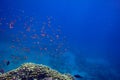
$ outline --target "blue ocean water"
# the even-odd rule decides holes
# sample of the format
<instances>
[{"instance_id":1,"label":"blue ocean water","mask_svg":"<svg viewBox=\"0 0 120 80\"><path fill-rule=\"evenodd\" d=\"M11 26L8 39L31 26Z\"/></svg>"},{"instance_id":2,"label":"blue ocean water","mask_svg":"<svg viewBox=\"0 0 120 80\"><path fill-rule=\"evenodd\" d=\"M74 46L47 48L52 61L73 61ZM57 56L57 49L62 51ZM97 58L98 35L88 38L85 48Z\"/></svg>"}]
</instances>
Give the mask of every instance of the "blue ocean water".
<instances>
[{"instance_id":1,"label":"blue ocean water","mask_svg":"<svg viewBox=\"0 0 120 80\"><path fill-rule=\"evenodd\" d=\"M77 74L81 75L84 79L77 79L80 80L120 80L120 58L119 60L120 54L120 1L118 0L63 0L57 1L59 0L21 0L17 1L11 0L1 0L0 3L0 71L6 72L16 68L22 64L26 62L30 62L42 64L46 65L63 73L69 73L73 75ZM11 62L8 64L6 63Z\"/></svg>"}]
</instances>

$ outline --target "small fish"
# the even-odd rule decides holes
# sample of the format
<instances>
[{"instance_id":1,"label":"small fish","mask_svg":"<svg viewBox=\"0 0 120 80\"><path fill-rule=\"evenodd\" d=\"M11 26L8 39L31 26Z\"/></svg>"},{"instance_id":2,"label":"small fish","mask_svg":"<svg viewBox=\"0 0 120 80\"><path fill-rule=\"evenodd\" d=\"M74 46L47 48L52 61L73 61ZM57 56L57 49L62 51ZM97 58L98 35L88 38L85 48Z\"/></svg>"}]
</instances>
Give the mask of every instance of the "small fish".
<instances>
[{"instance_id":1,"label":"small fish","mask_svg":"<svg viewBox=\"0 0 120 80\"><path fill-rule=\"evenodd\" d=\"M75 75L74 76L74 77L79 78L83 78L81 75L77 74Z\"/></svg>"},{"instance_id":2,"label":"small fish","mask_svg":"<svg viewBox=\"0 0 120 80\"><path fill-rule=\"evenodd\" d=\"M7 61L6 63L7 67L10 63L10 61Z\"/></svg>"}]
</instances>

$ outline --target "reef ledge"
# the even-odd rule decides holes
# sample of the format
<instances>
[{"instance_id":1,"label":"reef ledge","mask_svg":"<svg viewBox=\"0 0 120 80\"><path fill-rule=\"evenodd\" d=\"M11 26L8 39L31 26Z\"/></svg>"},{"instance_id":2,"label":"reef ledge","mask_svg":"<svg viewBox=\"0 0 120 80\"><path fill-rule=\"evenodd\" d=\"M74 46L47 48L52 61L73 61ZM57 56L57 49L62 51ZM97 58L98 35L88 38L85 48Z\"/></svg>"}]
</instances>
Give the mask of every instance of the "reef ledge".
<instances>
[{"instance_id":1,"label":"reef ledge","mask_svg":"<svg viewBox=\"0 0 120 80\"><path fill-rule=\"evenodd\" d=\"M73 80L75 79L71 76L73 75L67 74L62 74L59 72L50 68L47 66L40 64L29 63L25 63L23 64L19 67L18 68L5 73L0 75L0 80Z\"/></svg>"}]
</instances>

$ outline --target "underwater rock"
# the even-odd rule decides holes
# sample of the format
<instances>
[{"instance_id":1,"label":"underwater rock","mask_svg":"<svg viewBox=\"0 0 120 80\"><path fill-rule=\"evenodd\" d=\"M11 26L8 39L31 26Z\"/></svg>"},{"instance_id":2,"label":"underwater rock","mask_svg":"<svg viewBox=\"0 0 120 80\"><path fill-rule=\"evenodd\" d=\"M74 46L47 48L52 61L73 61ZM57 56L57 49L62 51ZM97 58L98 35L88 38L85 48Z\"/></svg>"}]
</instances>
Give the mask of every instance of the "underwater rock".
<instances>
[{"instance_id":1,"label":"underwater rock","mask_svg":"<svg viewBox=\"0 0 120 80\"><path fill-rule=\"evenodd\" d=\"M69 74L62 74L44 65L40 64L28 63L24 63L26 64L23 64L19 67L18 68L8 72L0 75L0 80L74 80L74 78Z\"/></svg>"}]
</instances>

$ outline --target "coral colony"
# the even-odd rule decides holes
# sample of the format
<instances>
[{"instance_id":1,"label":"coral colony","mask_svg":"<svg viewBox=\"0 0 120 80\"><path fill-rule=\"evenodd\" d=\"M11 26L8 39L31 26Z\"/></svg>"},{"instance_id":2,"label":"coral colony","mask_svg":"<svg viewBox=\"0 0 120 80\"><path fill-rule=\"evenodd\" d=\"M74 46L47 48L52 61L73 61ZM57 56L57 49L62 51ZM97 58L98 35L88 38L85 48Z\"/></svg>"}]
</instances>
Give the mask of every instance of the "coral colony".
<instances>
[{"instance_id":1,"label":"coral colony","mask_svg":"<svg viewBox=\"0 0 120 80\"><path fill-rule=\"evenodd\" d=\"M74 78L69 74L62 74L44 65L31 63L26 63L22 65L18 68L14 70L8 72L1 75L0 76L0 80L74 80Z\"/></svg>"}]
</instances>

